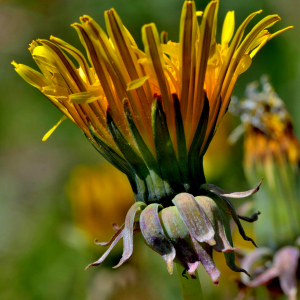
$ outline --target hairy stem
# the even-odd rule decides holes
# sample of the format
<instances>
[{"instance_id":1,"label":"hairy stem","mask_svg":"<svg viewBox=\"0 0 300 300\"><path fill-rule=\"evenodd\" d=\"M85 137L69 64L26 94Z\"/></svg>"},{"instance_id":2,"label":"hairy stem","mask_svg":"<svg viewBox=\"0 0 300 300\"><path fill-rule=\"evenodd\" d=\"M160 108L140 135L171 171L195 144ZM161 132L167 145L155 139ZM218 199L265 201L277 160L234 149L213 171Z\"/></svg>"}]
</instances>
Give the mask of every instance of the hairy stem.
<instances>
[{"instance_id":1,"label":"hairy stem","mask_svg":"<svg viewBox=\"0 0 300 300\"><path fill-rule=\"evenodd\" d=\"M196 279L192 279L187 272L184 276L182 274L184 273L184 269L181 265L177 264L176 265L177 271L181 289L183 299L186 300L204 300L204 299L198 275L196 271Z\"/></svg>"}]
</instances>

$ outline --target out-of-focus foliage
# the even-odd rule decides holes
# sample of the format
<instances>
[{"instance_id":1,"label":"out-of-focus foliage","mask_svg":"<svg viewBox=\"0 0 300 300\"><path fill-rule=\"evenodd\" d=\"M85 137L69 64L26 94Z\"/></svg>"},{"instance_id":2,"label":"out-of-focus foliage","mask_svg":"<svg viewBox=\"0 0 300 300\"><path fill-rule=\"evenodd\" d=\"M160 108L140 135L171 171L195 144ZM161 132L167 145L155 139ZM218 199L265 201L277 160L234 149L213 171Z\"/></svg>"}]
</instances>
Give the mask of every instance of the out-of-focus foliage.
<instances>
[{"instance_id":1,"label":"out-of-focus foliage","mask_svg":"<svg viewBox=\"0 0 300 300\"><path fill-rule=\"evenodd\" d=\"M36 68L27 49L30 42L37 38L48 38L52 34L83 50L76 33L69 25L78 21L79 15L88 14L104 27L103 11L114 7L120 15L124 23L141 46L141 28L144 23L155 22L159 30L167 30L171 40L177 40L182 1L172 0L161 1L115 0L27 0L2 0L0 4L0 135L1 139L0 150L1 155L0 182L0 300L20 299L24 300L71 299L181 299L176 275L168 275L161 258L146 247L143 243L135 242L136 250L130 262L118 270L110 268L119 261L121 252L114 251L112 257L102 266L84 272L84 267L104 251L89 245L73 223L72 207L65 194L65 186L69 182L71 170L78 165L102 163L102 159L73 124L66 120L47 142L41 142L42 137L62 116L40 93L21 80L9 62L13 60ZM219 21L223 21L227 10L236 10L237 26L252 12L263 8L263 15L278 13L282 18L281 24L275 25L277 29L294 24L294 29L270 41L255 58L250 69L239 78L234 94L242 99L246 83L257 80L261 74L268 73L279 95L284 99L295 121L295 131L299 134L300 122L299 116L300 80L299 2L295 0L254 0L250 1L230 0L221 0ZM242 141L233 149L227 146L220 128L211 146L206 160L208 181L232 190L243 190L247 185L242 169ZM236 274L221 268L224 264L223 257L215 257L222 274L219 287L213 287L208 277L201 272L201 279L206 299L234 299L238 292L233 278ZM222 121L228 123L227 135L235 126L228 116ZM112 214L110 219L107 214L107 227L112 233L111 224L116 221ZM203 9L209 1L196 1L198 11ZM115 186L116 196L120 193Z\"/></svg>"}]
</instances>

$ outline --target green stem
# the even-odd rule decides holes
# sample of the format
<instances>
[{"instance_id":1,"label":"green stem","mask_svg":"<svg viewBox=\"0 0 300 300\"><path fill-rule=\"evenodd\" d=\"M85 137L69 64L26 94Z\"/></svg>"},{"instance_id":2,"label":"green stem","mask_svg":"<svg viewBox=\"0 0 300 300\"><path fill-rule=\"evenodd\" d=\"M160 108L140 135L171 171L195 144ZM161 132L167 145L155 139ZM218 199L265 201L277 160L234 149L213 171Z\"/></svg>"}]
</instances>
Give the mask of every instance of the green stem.
<instances>
[{"instance_id":1,"label":"green stem","mask_svg":"<svg viewBox=\"0 0 300 300\"><path fill-rule=\"evenodd\" d=\"M199 279L198 273L195 274L197 278L196 279L192 279L187 272L183 277L182 275L185 269L180 265L176 264L177 271L181 289L183 299L186 300L204 300L204 299Z\"/></svg>"}]
</instances>

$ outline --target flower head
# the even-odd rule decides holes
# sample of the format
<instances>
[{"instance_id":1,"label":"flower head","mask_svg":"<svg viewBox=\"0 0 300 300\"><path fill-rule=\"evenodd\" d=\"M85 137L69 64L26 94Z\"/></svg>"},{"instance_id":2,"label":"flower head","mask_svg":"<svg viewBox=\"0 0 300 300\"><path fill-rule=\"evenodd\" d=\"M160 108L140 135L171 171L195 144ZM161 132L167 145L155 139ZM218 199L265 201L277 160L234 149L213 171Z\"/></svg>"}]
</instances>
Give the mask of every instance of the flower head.
<instances>
[{"instance_id":1,"label":"flower head","mask_svg":"<svg viewBox=\"0 0 300 300\"><path fill-rule=\"evenodd\" d=\"M93 242L96 236L104 240L109 238L111 234L107 229L106 225L113 222L118 223L122 223L126 215L128 209L132 203L132 191L125 176L107 163L95 166L83 165L76 166L71 172L66 188L66 192L70 202L75 226L83 231L89 242Z\"/></svg>"},{"instance_id":2,"label":"flower head","mask_svg":"<svg viewBox=\"0 0 300 300\"><path fill-rule=\"evenodd\" d=\"M168 42L164 33L160 41L156 26L152 23L144 26L141 32L145 50L141 51L114 9L104 12L108 36L104 31L90 16L84 16L80 18L81 23L73 24L86 51L89 63L80 51L58 38L51 36L50 41L44 39L31 42L29 49L42 74L26 66L14 63L17 72L28 82L37 88L72 121L82 130L97 150L110 162L128 176L136 196L136 200L148 203L158 202L171 204L171 199L179 192L188 192L197 193L199 189L199 178L203 178L202 158L228 106L233 88L239 75L249 67L254 56L268 40L290 27L273 34L269 33L267 29L281 19L276 15L268 16L255 25L248 35L243 39L244 32L248 24L260 11L251 14L234 33L234 12L228 12L223 26L221 43L216 43L217 16L219 1L210 2L203 13L197 12L194 1L184 1L180 25L180 43ZM78 65L74 65L68 55L74 58ZM201 17L201 26L197 23Z\"/></svg>"},{"instance_id":3,"label":"flower head","mask_svg":"<svg viewBox=\"0 0 300 300\"><path fill-rule=\"evenodd\" d=\"M235 139L244 132L244 170L251 185L263 176L266 180L267 185L262 190L264 197L254 197L255 201L255 208L261 210L263 220L266 225L262 227L257 224L256 236L260 245L267 246L275 250L281 246L291 245L296 238L300 235L300 224L299 183L300 144L294 133L292 119L283 102L276 93L269 81L267 76L261 77L262 90L258 89L259 84L256 82L249 84L246 89L246 99L239 102L232 103L230 110L235 114L240 115L242 123L231 135L231 141Z\"/></svg>"},{"instance_id":4,"label":"flower head","mask_svg":"<svg viewBox=\"0 0 300 300\"><path fill-rule=\"evenodd\" d=\"M179 43L167 41L167 35L163 32L160 39L156 26L152 23L142 27L143 51L139 48L114 9L104 12L108 35L90 16L80 17L81 23L72 24L86 50L88 62L80 51L58 38L51 36L50 40L39 40L32 42L29 49L42 74L24 65L14 64L18 73L28 82L37 88L72 121L82 130L95 148L114 166L127 175L135 195L136 202L128 212L125 223L117 232L110 242L102 244L111 247L95 265L104 260L112 247L123 237L124 251L120 265L131 256L133 234L141 231L148 245L164 257L171 272L171 263L175 258L192 274L201 261L216 283L218 275L210 255L212 248L218 251L231 251L227 263L235 270L239 270L234 263L233 247L224 212L232 216L239 227L240 232L246 240L251 240L245 234L234 209L227 196L242 197L250 193L230 193L205 183L202 159L228 107L234 86L240 74L247 70L257 52L272 38L289 27L273 34L266 30L280 19L278 15L267 16L255 25L249 33L243 38L247 25L260 11L250 14L234 34L234 12L228 12L223 26L221 44L216 41L218 1L211 1L203 12L197 12L194 1L184 1L180 24ZM220 196L225 210L209 198L196 198L191 195L203 195L205 189ZM48 137L60 122L43 138ZM76 67L69 56L78 62ZM201 18L200 26L197 18ZM174 228L178 225L178 233Z\"/></svg>"},{"instance_id":5,"label":"flower head","mask_svg":"<svg viewBox=\"0 0 300 300\"><path fill-rule=\"evenodd\" d=\"M260 165L265 165L265 169L269 169L271 174L275 171L266 166L274 163L281 167L290 166L297 172L300 161L300 145L298 140L293 131L293 125L291 117L283 102L276 93L269 81L267 76L261 76L262 91L259 91L259 82L254 82L248 85L246 91L246 99L239 102L233 102L230 108L232 113L240 115L242 121L242 125L236 129L231 136L231 140L235 140L241 133L245 132L245 168L248 173Z\"/></svg>"}]
</instances>

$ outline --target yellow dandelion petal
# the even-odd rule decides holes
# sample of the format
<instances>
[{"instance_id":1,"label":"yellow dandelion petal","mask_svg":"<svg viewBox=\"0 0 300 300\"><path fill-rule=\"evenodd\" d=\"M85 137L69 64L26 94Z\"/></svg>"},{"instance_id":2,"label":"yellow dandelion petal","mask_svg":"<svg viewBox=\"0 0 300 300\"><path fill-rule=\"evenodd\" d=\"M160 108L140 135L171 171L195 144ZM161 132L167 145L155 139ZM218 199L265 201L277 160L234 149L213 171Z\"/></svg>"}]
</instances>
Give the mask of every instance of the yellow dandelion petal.
<instances>
[{"instance_id":1,"label":"yellow dandelion petal","mask_svg":"<svg viewBox=\"0 0 300 300\"><path fill-rule=\"evenodd\" d=\"M86 104L91 103L98 100L101 100L101 97L103 97L103 94L97 91L89 91L87 92L77 93L70 95L69 99L71 103L78 104Z\"/></svg>"},{"instance_id":2,"label":"yellow dandelion petal","mask_svg":"<svg viewBox=\"0 0 300 300\"><path fill-rule=\"evenodd\" d=\"M166 44L161 44L162 52L168 55L174 59L179 60L179 51L178 47L174 46L176 45Z\"/></svg>"},{"instance_id":3,"label":"yellow dandelion petal","mask_svg":"<svg viewBox=\"0 0 300 300\"><path fill-rule=\"evenodd\" d=\"M44 136L42 139L42 141L46 141L55 130L63 121L67 119L67 116L64 115L57 123L57 124L52 127Z\"/></svg>"},{"instance_id":4,"label":"yellow dandelion petal","mask_svg":"<svg viewBox=\"0 0 300 300\"><path fill-rule=\"evenodd\" d=\"M247 70L250 66L252 62L252 58L248 54L244 54L244 55L240 61L235 73L235 76L237 76L241 74Z\"/></svg>"},{"instance_id":5,"label":"yellow dandelion petal","mask_svg":"<svg viewBox=\"0 0 300 300\"><path fill-rule=\"evenodd\" d=\"M51 42L52 41L60 47L65 50L70 54L76 59L85 75L88 79L90 84L92 84L94 83L94 79L91 73L90 68L87 63L86 60L81 52L77 49L71 45L64 41L56 37L52 36L50 38Z\"/></svg>"},{"instance_id":6,"label":"yellow dandelion petal","mask_svg":"<svg viewBox=\"0 0 300 300\"><path fill-rule=\"evenodd\" d=\"M194 135L202 112L204 101L203 102L204 96L203 89L205 78L206 68L211 44L212 36L212 31L213 25L215 21L215 11L217 4L216 0L209 3L204 12L200 28L200 41L199 41L197 57L196 62L195 87L194 97L193 101L189 101L186 119L185 121L186 125L187 138L188 144L188 149L191 144Z\"/></svg>"},{"instance_id":7,"label":"yellow dandelion petal","mask_svg":"<svg viewBox=\"0 0 300 300\"><path fill-rule=\"evenodd\" d=\"M156 76L161 94L164 107L165 110L168 111L167 117L167 121L173 143L176 146L175 126L175 122L174 117L175 116L172 98L171 99L170 88L165 78L164 65L164 61L162 49L162 46L159 41L159 36L155 24L151 23L143 26L142 31L142 37L145 49L145 52L153 73Z\"/></svg>"},{"instance_id":8,"label":"yellow dandelion petal","mask_svg":"<svg viewBox=\"0 0 300 300\"><path fill-rule=\"evenodd\" d=\"M226 42L228 45L233 35L235 26L235 18L234 11L229 11L226 15L223 25L222 33L221 38L221 44L224 45L225 45Z\"/></svg>"},{"instance_id":9,"label":"yellow dandelion petal","mask_svg":"<svg viewBox=\"0 0 300 300\"><path fill-rule=\"evenodd\" d=\"M259 50L267 43L270 38L270 34L269 34L265 36L260 40L260 43L255 49L251 51L250 56L252 58L256 55Z\"/></svg>"},{"instance_id":10,"label":"yellow dandelion petal","mask_svg":"<svg viewBox=\"0 0 300 300\"><path fill-rule=\"evenodd\" d=\"M15 66L15 69L18 74L26 81L33 86L39 89L45 86L49 85L49 83L46 77L42 74L31 68L25 65L21 64L17 64L17 63L13 61L11 64Z\"/></svg>"},{"instance_id":11,"label":"yellow dandelion petal","mask_svg":"<svg viewBox=\"0 0 300 300\"><path fill-rule=\"evenodd\" d=\"M196 8L194 2L185 1L183 7L180 24L180 39L179 37L180 48L179 57L179 62L180 78L179 82L181 93L180 97L181 99L181 110L184 120L186 120L187 111L188 107L188 102L192 101L194 92L192 87L190 89L190 82L192 82L194 76L193 71L196 64L196 59L195 46L197 35L197 29L198 25Z\"/></svg>"},{"instance_id":12,"label":"yellow dandelion petal","mask_svg":"<svg viewBox=\"0 0 300 300\"><path fill-rule=\"evenodd\" d=\"M293 26L289 26L272 34L271 35L269 38L269 40L273 38L274 37L275 37L280 34L290 29L292 29L295 27Z\"/></svg>"},{"instance_id":13,"label":"yellow dandelion petal","mask_svg":"<svg viewBox=\"0 0 300 300\"><path fill-rule=\"evenodd\" d=\"M138 79L132 81L127 84L127 90L131 90L136 89L142 86L150 77L149 75L142 77Z\"/></svg>"},{"instance_id":14,"label":"yellow dandelion petal","mask_svg":"<svg viewBox=\"0 0 300 300\"><path fill-rule=\"evenodd\" d=\"M67 88L61 86L55 85L51 85L49 86L44 86L41 91L42 91L43 94L47 96L56 96L60 98L64 98L67 99L69 95L68 90Z\"/></svg>"}]
</instances>

